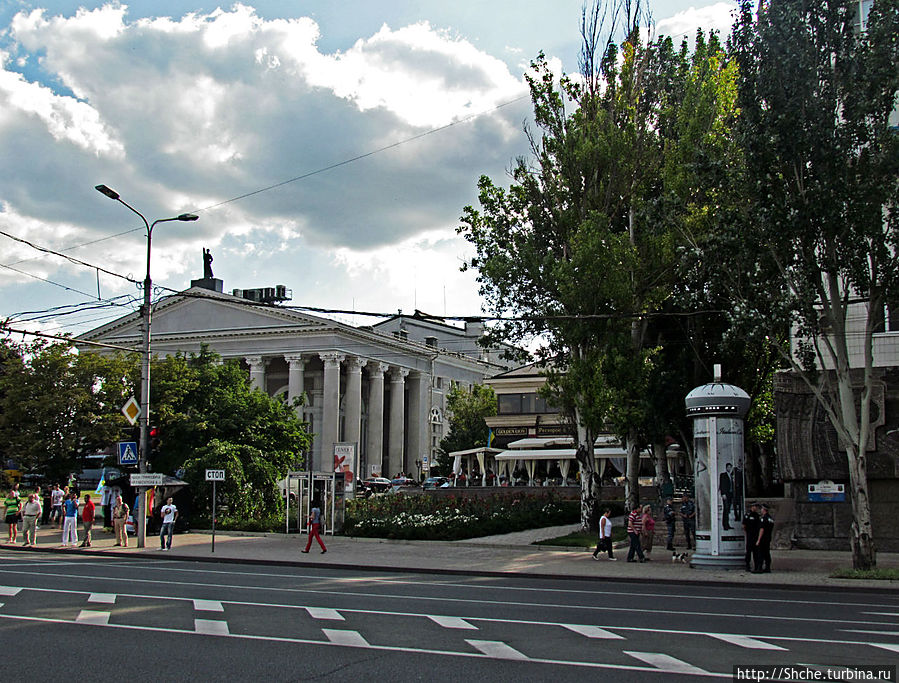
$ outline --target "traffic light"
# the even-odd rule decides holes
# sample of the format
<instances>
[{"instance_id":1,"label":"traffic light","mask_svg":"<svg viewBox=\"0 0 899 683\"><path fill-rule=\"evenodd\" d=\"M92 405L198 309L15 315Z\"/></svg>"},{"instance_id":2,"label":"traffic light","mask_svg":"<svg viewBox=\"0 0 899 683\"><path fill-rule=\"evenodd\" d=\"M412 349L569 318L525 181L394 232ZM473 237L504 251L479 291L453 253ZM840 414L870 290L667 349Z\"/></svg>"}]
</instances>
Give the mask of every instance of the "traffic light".
<instances>
[{"instance_id":1,"label":"traffic light","mask_svg":"<svg viewBox=\"0 0 899 683\"><path fill-rule=\"evenodd\" d=\"M149 438L150 454L152 458L158 455L161 440L160 435L160 429L156 426L151 426L149 429Z\"/></svg>"}]
</instances>

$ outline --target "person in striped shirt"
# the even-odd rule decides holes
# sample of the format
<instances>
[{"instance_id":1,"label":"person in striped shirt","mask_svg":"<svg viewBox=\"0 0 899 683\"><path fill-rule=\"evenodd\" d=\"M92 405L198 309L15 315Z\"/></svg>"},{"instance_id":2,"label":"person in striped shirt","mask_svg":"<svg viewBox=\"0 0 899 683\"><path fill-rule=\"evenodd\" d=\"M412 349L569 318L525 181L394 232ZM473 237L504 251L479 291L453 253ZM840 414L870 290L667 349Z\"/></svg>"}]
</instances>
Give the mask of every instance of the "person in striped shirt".
<instances>
[{"instance_id":1,"label":"person in striped shirt","mask_svg":"<svg viewBox=\"0 0 899 683\"><path fill-rule=\"evenodd\" d=\"M642 507L638 504L633 507L627 518L627 533L630 541L630 545L627 557L627 562L635 562L635 553L639 558L640 563L645 562L645 557L642 548L640 538L643 526L642 517Z\"/></svg>"}]
</instances>

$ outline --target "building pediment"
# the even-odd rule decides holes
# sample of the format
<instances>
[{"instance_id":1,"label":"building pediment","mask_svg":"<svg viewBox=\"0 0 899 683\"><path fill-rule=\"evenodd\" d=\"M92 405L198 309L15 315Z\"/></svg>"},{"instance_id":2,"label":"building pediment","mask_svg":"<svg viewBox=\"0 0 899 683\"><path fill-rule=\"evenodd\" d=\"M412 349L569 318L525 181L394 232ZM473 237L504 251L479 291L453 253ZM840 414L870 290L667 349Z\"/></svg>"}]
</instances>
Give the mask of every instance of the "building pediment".
<instances>
[{"instance_id":1,"label":"building pediment","mask_svg":"<svg viewBox=\"0 0 899 683\"><path fill-rule=\"evenodd\" d=\"M337 326L333 321L290 310L267 307L228 295L195 288L163 300L154 305L152 325L153 336L157 338L172 335L217 335L241 332L248 330L263 330L304 332L329 329ZM91 341L137 338L141 335L142 318L135 312L82 335L80 339Z\"/></svg>"}]
</instances>

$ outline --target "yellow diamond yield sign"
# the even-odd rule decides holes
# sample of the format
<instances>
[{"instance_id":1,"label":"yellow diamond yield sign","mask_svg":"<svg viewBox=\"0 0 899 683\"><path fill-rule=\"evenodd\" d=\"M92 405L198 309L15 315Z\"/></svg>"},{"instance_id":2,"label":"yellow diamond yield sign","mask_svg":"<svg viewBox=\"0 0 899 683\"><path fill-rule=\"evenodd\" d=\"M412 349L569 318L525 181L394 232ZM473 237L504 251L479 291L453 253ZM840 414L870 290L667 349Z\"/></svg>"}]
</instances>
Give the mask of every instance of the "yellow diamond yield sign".
<instances>
[{"instance_id":1,"label":"yellow diamond yield sign","mask_svg":"<svg viewBox=\"0 0 899 683\"><path fill-rule=\"evenodd\" d=\"M133 396L131 397L122 408L123 413L129 421L131 425L135 424L140 414L141 410L139 405Z\"/></svg>"}]
</instances>

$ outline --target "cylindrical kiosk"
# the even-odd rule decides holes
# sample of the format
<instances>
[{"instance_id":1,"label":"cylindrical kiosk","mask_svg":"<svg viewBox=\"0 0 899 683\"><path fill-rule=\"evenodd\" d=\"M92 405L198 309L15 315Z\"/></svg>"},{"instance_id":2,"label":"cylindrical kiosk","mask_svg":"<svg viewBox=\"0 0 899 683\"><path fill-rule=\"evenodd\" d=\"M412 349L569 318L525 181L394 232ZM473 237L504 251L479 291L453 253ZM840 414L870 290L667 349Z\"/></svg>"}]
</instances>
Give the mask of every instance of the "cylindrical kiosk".
<instances>
[{"instance_id":1,"label":"cylindrical kiosk","mask_svg":"<svg viewBox=\"0 0 899 683\"><path fill-rule=\"evenodd\" d=\"M721 382L721 367L716 364L714 382L695 388L685 398L687 413L693 420L694 451L695 455L694 474L696 505L696 551L691 559L691 566L699 568L745 569L745 536L738 518L744 497L742 471L744 448L744 418L750 406L750 399L747 393L738 387Z\"/></svg>"}]
</instances>

